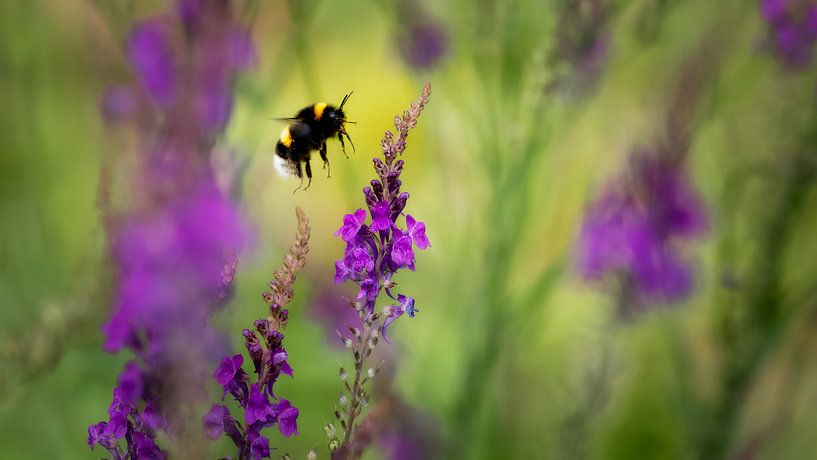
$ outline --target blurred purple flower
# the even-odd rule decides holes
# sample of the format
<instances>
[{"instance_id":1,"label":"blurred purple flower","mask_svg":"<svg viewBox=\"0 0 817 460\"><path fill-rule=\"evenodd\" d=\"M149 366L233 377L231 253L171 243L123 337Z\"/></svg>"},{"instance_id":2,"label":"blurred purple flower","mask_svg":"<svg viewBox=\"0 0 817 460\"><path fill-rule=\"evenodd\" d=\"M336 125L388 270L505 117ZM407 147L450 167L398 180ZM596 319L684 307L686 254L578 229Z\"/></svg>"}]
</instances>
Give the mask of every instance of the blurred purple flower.
<instances>
[{"instance_id":1,"label":"blurred purple flower","mask_svg":"<svg viewBox=\"0 0 817 460\"><path fill-rule=\"evenodd\" d=\"M148 216L138 216L125 223L118 236L113 255L120 268L120 278L114 316L105 327L105 350L116 352L127 346L141 349L145 345L140 337L149 337L154 347L171 347L182 344L173 337L189 330L189 339L197 335L202 344L216 337L199 336L201 327L212 312L206 305L217 298L222 286L222 271L230 253L241 246L245 235L237 212L214 185L210 185ZM208 222L207 226L200 225L202 221Z\"/></svg>"},{"instance_id":2,"label":"blurred purple flower","mask_svg":"<svg viewBox=\"0 0 817 460\"><path fill-rule=\"evenodd\" d=\"M696 193L688 182L682 169L662 159L645 154L635 154L633 177L621 177L612 182L588 209L580 232L578 246L578 269L586 280L599 280L609 275L624 276L622 280L631 290L634 298L630 300L642 308L656 303L673 302L684 299L692 290L692 272L683 259L674 241L702 234L706 227L705 211Z\"/></svg>"},{"instance_id":3,"label":"blurred purple flower","mask_svg":"<svg viewBox=\"0 0 817 460\"><path fill-rule=\"evenodd\" d=\"M220 0L178 0L178 16L161 16L142 20L133 27L125 46L136 81L129 86L115 85L106 90L101 103L103 114L111 121L129 121L138 130L140 155L128 178L136 191L128 210L105 222L111 240L110 251L118 276L115 297L110 319L103 327L105 351L116 352L129 347L138 359L127 365L120 376L109 411L110 421L89 426L89 445L102 445L118 459L158 458L164 455L154 443L155 433L185 422L178 415L199 401L199 392L189 390L201 387L212 358L225 352L225 339L209 325L210 316L225 303L236 268L236 253L248 245L249 235L235 205L218 189L208 158L229 117L233 95L232 82L239 71L246 70L254 58L252 44L232 12L232 2ZM215 115L203 119L198 110L202 104ZM238 373L231 380L234 390L240 393ZM232 63L215 67L213 62Z\"/></svg>"},{"instance_id":4,"label":"blurred purple flower","mask_svg":"<svg viewBox=\"0 0 817 460\"><path fill-rule=\"evenodd\" d=\"M770 30L771 43L778 57L789 69L796 70L806 68L811 64L814 46L817 41L817 2L810 1L776 0L761 0L760 4L761 14L764 20L768 22Z\"/></svg>"},{"instance_id":5,"label":"blurred purple flower","mask_svg":"<svg viewBox=\"0 0 817 460\"><path fill-rule=\"evenodd\" d=\"M159 20L146 20L135 27L129 39L128 46L129 56L140 80L152 98L160 105L168 105L173 102L176 91L176 73L173 52L167 30Z\"/></svg>"},{"instance_id":6,"label":"blurred purple flower","mask_svg":"<svg viewBox=\"0 0 817 460\"><path fill-rule=\"evenodd\" d=\"M426 20L422 22L410 24L404 36L399 41L400 54L407 63L416 70L430 70L442 59L448 50L449 42L448 34L441 23L431 20Z\"/></svg>"}]
</instances>

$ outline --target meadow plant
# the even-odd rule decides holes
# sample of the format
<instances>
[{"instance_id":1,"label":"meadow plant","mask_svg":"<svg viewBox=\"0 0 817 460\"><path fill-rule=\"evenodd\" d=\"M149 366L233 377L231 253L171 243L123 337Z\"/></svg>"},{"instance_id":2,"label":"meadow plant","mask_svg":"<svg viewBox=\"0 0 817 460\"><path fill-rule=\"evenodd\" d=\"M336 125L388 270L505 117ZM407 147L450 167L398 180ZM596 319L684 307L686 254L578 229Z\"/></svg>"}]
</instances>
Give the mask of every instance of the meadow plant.
<instances>
[{"instance_id":1,"label":"meadow plant","mask_svg":"<svg viewBox=\"0 0 817 460\"><path fill-rule=\"evenodd\" d=\"M372 439L372 428L360 422L361 416L369 401L369 394L365 387L376 375L381 366L367 367L368 359L379 342L381 336L388 341L387 331L394 321L405 315L413 318L417 312L414 298L400 293L395 294L397 283L394 276L403 269L415 270L415 248L422 250L429 247L425 224L404 211L410 194L401 190L402 182L400 178L405 163L402 158L410 130L414 128L422 111L429 100L432 87L427 83L418 99L411 104L411 108L394 118L395 133L387 130L381 142L383 159L376 157L373 162L377 178L362 190L366 206L344 216L342 225L336 233L346 244L344 256L336 262L335 284L351 281L360 288L356 299L350 301L350 306L358 312L362 325L349 325L347 331L338 332L344 345L353 351L354 369L352 376L342 367L339 374L345 385L345 394L341 396L335 415L340 424L341 434L331 422L325 427L334 459L359 458ZM378 311L376 305L384 291L390 304ZM404 224L397 223L401 216L405 216Z\"/></svg>"},{"instance_id":2,"label":"meadow plant","mask_svg":"<svg viewBox=\"0 0 817 460\"><path fill-rule=\"evenodd\" d=\"M137 22L127 40L126 50L136 77L133 83L110 88L103 98L103 112L112 123L125 123L137 129L140 149L130 176L133 193L129 209L107 220L111 256L119 278L110 320L104 326L104 350L114 353L129 348L135 355L120 375L106 420L88 427L88 445L105 447L115 459L160 458L168 456L154 442L156 434L164 430L186 455L196 456L200 451L187 422L204 396L203 383L213 355L224 349L224 339L209 326L210 316L223 305L235 271L235 255L249 240L236 206L217 187L208 157L230 116L233 102L232 83L238 74L249 69L254 61L253 46L243 25L237 20L230 2L211 0L179 0L176 11Z\"/></svg>"},{"instance_id":3,"label":"meadow plant","mask_svg":"<svg viewBox=\"0 0 817 460\"><path fill-rule=\"evenodd\" d=\"M613 179L588 209L579 234L578 268L584 279L596 281L611 276L617 279L622 290L618 314L625 318L631 318L633 314L659 304L676 302L685 299L693 290L692 270L679 251L679 243L701 234L706 228L705 211L697 194L690 184L682 167L665 158L649 152L636 152L630 159L630 168L620 177Z\"/></svg>"},{"instance_id":4,"label":"meadow plant","mask_svg":"<svg viewBox=\"0 0 817 460\"><path fill-rule=\"evenodd\" d=\"M242 422L233 417L226 405L214 404L202 420L207 438L215 440L223 435L229 437L237 448L237 459L258 459L270 457L269 439L260 432L265 428L277 424L281 434L287 437L298 433L297 428L298 409L287 400L276 396L274 392L274 385L282 374L292 377L293 371L288 362L288 354L283 345L284 336L282 331L287 325L289 312L286 307L293 297L293 286L297 272L304 266L309 247L310 227L307 217L300 208L296 208L298 234L284 259L282 268L275 272L273 280L268 284L271 290L261 294L269 309L267 317L256 320L253 324L255 331L248 329L242 331L247 351L252 362L255 382L250 382L249 375L243 368L244 357L239 354L224 357L214 375L215 380L223 387L222 401L228 392L239 404L244 414ZM277 404L271 401L278 399Z\"/></svg>"}]
</instances>

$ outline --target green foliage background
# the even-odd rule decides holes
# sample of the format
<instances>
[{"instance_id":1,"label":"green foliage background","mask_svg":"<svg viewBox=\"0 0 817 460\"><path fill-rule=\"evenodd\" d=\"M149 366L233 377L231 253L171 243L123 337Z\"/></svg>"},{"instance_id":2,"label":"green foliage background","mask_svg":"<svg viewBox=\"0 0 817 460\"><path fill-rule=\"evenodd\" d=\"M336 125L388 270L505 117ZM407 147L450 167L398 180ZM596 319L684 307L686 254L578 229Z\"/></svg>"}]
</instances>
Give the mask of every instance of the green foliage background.
<instances>
[{"instance_id":1,"label":"green foliage background","mask_svg":"<svg viewBox=\"0 0 817 460\"><path fill-rule=\"evenodd\" d=\"M329 420L341 387L336 368L349 357L327 344L325 331L303 312L332 280L333 262L344 248L333 235L344 214L363 205L360 189L373 177L371 162L383 133L429 79L433 85L432 100L409 139L403 188L412 194L408 210L427 223L433 248L418 254L417 272L400 275L400 287L416 296L421 313L394 326L390 360L396 363L395 392L436 419L435 432L449 449L443 458L810 458L817 455L817 342L815 209L815 71L787 72L763 46L767 31L754 0L611 1L609 56L597 83L584 91L555 95L539 91L557 70L547 65L560 1L515 0L426 2L429 13L444 23L450 38L448 54L432 71L414 72L398 56L396 38L404 19L390 1L245 2L254 14L253 34L260 51L259 69L241 80L234 114L224 142L249 164L241 186L241 208L254 223L259 240L240 263L235 299L214 319L239 345L239 331L264 312L259 295L295 234L294 205L302 206L314 225L307 271L298 281L286 340L296 379L281 381L281 392L301 408L300 437L271 442L297 459L313 446L327 459L322 425ZM0 3L0 458L98 458L86 448L86 427L104 416L117 375L128 356L102 353L100 327L106 319L113 285L96 198L101 164L117 159L121 145L99 115L99 95L109 83L129 78L121 44L134 20L169 8L154 1L10 0ZM703 82L689 157L692 176L711 211L708 237L693 245L698 291L688 302L626 324L615 319L613 299L579 280L569 258L585 204L636 147L649 148L663 136L664 120L687 60L713 46L713 70ZM337 101L349 90L356 91L348 106L357 151L348 161L330 144L331 181L318 174L308 192L290 193L296 183L279 178L271 164L280 126L272 120L318 100Z\"/></svg>"}]
</instances>

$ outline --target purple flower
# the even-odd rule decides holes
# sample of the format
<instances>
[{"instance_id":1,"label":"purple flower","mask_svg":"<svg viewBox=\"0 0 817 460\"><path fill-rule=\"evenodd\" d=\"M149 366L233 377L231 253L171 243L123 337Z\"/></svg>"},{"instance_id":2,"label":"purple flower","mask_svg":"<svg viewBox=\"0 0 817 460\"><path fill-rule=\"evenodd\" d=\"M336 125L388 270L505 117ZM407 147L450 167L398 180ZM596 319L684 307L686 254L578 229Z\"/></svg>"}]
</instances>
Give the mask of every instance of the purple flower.
<instances>
[{"instance_id":1,"label":"purple flower","mask_svg":"<svg viewBox=\"0 0 817 460\"><path fill-rule=\"evenodd\" d=\"M371 210L372 217L371 230L374 231L387 230L392 224L389 218L390 211L390 207L388 202L381 200L374 205Z\"/></svg>"},{"instance_id":2,"label":"purple flower","mask_svg":"<svg viewBox=\"0 0 817 460\"><path fill-rule=\"evenodd\" d=\"M374 302L379 294L380 286L379 282L375 274L369 274L360 284L360 290L357 299L360 300L365 300L368 302Z\"/></svg>"},{"instance_id":3,"label":"purple flower","mask_svg":"<svg viewBox=\"0 0 817 460\"><path fill-rule=\"evenodd\" d=\"M397 228L393 230L395 239L391 251L391 259L397 267L407 267L412 270L414 270L414 262L415 258L412 246L412 239L410 235L401 231Z\"/></svg>"},{"instance_id":4,"label":"purple flower","mask_svg":"<svg viewBox=\"0 0 817 460\"><path fill-rule=\"evenodd\" d=\"M602 195L590 207L581 228L578 250L578 268L584 279L597 280L609 275L624 276L623 282L629 287L634 298L630 300L643 307L651 304L680 301L692 291L692 273L671 240L694 237L706 229L705 213L695 192L687 182L681 168L664 160L651 158L646 154L638 154L634 157L635 182L627 182L623 177L610 184Z\"/></svg>"},{"instance_id":5,"label":"purple flower","mask_svg":"<svg viewBox=\"0 0 817 460\"><path fill-rule=\"evenodd\" d=\"M159 449L153 438L144 434L139 432L134 432L135 454L133 458L143 460L159 460L167 458L167 455Z\"/></svg>"},{"instance_id":6,"label":"purple flower","mask_svg":"<svg viewBox=\"0 0 817 460\"><path fill-rule=\"evenodd\" d=\"M167 105L172 102L176 92L175 81L175 67L173 53L166 30L162 26L159 20L148 20L143 22L135 28L130 37L128 46L129 56L142 83L154 100L161 105Z\"/></svg>"},{"instance_id":7,"label":"purple flower","mask_svg":"<svg viewBox=\"0 0 817 460\"><path fill-rule=\"evenodd\" d=\"M395 319L403 314L415 315L414 298L398 294L399 305L386 306L381 314L375 307L382 288L391 299L397 284L395 276L402 267L414 268L413 244L422 249L429 247L425 225L406 215L406 231L397 227L396 221L403 213L410 195L401 190L402 184L400 177L405 165L404 160L397 158L404 153L409 132L417 124L417 120L430 96L430 85L426 84L420 97L413 102L410 108L394 118L396 133L387 130L381 143L383 158L373 158L373 164L377 177L362 189L363 199L371 213L371 222L366 226L366 211L360 208L353 214L345 214L341 228L336 233L347 243L343 258L336 262L335 284L351 279L359 288L356 301L349 303L359 316L362 329L350 325L348 336L338 331L344 346L352 348L356 369L360 370L378 342L380 331L384 332ZM355 421L361 414L356 404L343 404L342 412L335 412L342 425L349 428L355 436L347 436L342 443L332 435L333 457L342 458L360 456L354 453L370 441ZM347 381L345 386L353 402L365 398L360 372L356 372L354 382ZM290 411L279 406L279 427L283 432L295 431L286 424ZM341 377L346 380L346 371L341 368ZM374 375L370 369L367 379ZM292 421L297 412L292 411Z\"/></svg>"},{"instance_id":8,"label":"purple flower","mask_svg":"<svg viewBox=\"0 0 817 460\"><path fill-rule=\"evenodd\" d=\"M219 383L226 386L232 381L237 373L241 368L243 364L243 357L241 354L237 354L231 357L224 357L221 362L214 375L215 380Z\"/></svg>"},{"instance_id":9,"label":"purple flower","mask_svg":"<svg viewBox=\"0 0 817 460\"><path fill-rule=\"evenodd\" d=\"M374 267L374 262L369 251L367 246L362 244L357 246L352 246L347 252L343 259L343 267L346 267L353 272L358 273L365 271L371 271Z\"/></svg>"},{"instance_id":10,"label":"purple flower","mask_svg":"<svg viewBox=\"0 0 817 460\"><path fill-rule=\"evenodd\" d=\"M384 339L388 341L387 330L390 325L398 318L404 314L408 314L412 318L414 317L416 312L420 310L415 308L415 299L401 294L398 294L398 305L391 305L384 308L384 314L387 316L381 328Z\"/></svg>"},{"instance_id":11,"label":"purple flower","mask_svg":"<svg viewBox=\"0 0 817 460\"><path fill-rule=\"evenodd\" d=\"M204 416L202 420L205 432L209 440L217 440L224 431L224 422L230 414L228 408L222 405L214 404L209 412Z\"/></svg>"},{"instance_id":12,"label":"purple flower","mask_svg":"<svg viewBox=\"0 0 817 460\"><path fill-rule=\"evenodd\" d=\"M224 269L248 243L248 234L236 207L217 186L209 158L229 117L233 99L233 83L238 71L248 69L255 53L247 31L230 9L230 3L213 0L177 0L178 16L166 15L138 22L129 35L125 47L136 81L128 86L112 85L101 101L105 115L118 121L130 120L139 136L140 155L128 155L128 171L141 190L127 210L118 213L109 226L110 253L118 276L111 316L103 328L105 350L113 353L129 347L136 355L135 361L127 364L119 378L109 410L109 420L89 426L89 440L128 458L164 458L155 441L156 431L171 430L167 423L180 417L166 417L165 410L183 411L200 402L198 391L213 363L208 358L224 354L226 341L210 326L209 317L224 304L233 272ZM239 399L247 399L246 377L237 362L225 386ZM202 117L197 110L205 104L208 117Z\"/></svg>"},{"instance_id":13,"label":"purple flower","mask_svg":"<svg viewBox=\"0 0 817 460\"><path fill-rule=\"evenodd\" d=\"M99 444L106 448L111 446L113 443L108 441L105 436L106 429L107 423L103 421L95 424L91 424L88 428L88 434L87 443L92 450L96 444Z\"/></svg>"},{"instance_id":14,"label":"purple flower","mask_svg":"<svg viewBox=\"0 0 817 460\"><path fill-rule=\"evenodd\" d=\"M269 439L262 435L254 428L249 428L247 434L248 441L250 446L250 453L254 460L259 460L270 456Z\"/></svg>"},{"instance_id":15,"label":"purple flower","mask_svg":"<svg viewBox=\"0 0 817 460\"><path fill-rule=\"evenodd\" d=\"M407 232L410 237L419 250L423 250L430 246L429 240L426 236L426 225L422 222L417 222L411 215L407 215L406 218Z\"/></svg>"},{"instance_id":16,"label":"purple flower","mask_svg":"<svg viewBox=\"0 0 817 460\"><path fill-rule=\"evenodd\" d=\"M345 280L350 279L353 273L346 265L344 259L340 259L335 262L335 271L334 284L342 284Z\"/></svg>"},{"instance_id":17,"label":"purple flower","mask_svg":"<svg viewBox=\"0 0 817 460\"><path fill-rule=\"evenodd\" d=\"M785 20L787 7L790 0L761 0L761 8L762 14L765 20L773 24L778 24Z\"/></svg>"},{"instance_id":18,"label":"purple flower","mask_svg":"<svg viewBox=\"0 0 817 460\"><path fill-rule=\"evenodd\" d=\"M278 418L278 424L281 434L287 437L291 436L293 434L298 434L297 427L297 419L299 415L299 411L296 407L292 406L288 400L282 398L277 406Z\"/></svg>"},{"instance_id":19,"label":"purple flower","mask_svg":"<svg viewBox=\"0 0 817 460\"><path fill-rule=\"evenodd\" d=\"M255 384L250 386L250 393L245 412L245 420L248 425L254 424L257 422L264 422L270 417L274 418L276 414L273 410L265 393Z\"/></svg>"},{"instance_id":20,"label":"purple flower","mask_svg":"<svg viewBox=\"0 0 817 460\"><path fill-rule=\"evenodd\" d=\"M426 21L410 25L405 37L400 42L400 51L403 58L409 65L418 70L428 70L434 68L445 54L448 48L448 44L449 40L447 32L441 24L435 21Z\"/></svg>"},{"instance_id":21,"label":"purple flower","mask_svg":"<svg viewBox=\"0 0 817 460\"><path fill-rule=\"evenodd\" d=\"M358 233L361 228L364 224L366 217L366 211L363 209L359 209L352 214L346 214L343 219L343 225L335 232L335 236L340 235L343 240L347 242L351 241Z\"/></svg>"},{"instance_id":22,"label":"purple flower","mask_svg":"<svg viewBox=\"0 0 817 460\"><path fill-rule=\"evenodd\" d=\"M811 63L814 45L817 40L817 6L808 2L802 4L796 4L788 0L761 0L760 7L763 18L769 23L770 29L771 44L774 48L780 60L790 68L795 70L805 68Z\"/></svg>"},{"instance_id":23,"label":"purple flower","mask_svg":"<svg viewBox=\"0 0 817 460\"><path fill-rule=\"evenodd\" d=\"M118 386L119 391L118 398L123 404L133 404L142 397L143 384L141 372L135 362L128 362L119 377Z\"/></svg>"}]
</instances>

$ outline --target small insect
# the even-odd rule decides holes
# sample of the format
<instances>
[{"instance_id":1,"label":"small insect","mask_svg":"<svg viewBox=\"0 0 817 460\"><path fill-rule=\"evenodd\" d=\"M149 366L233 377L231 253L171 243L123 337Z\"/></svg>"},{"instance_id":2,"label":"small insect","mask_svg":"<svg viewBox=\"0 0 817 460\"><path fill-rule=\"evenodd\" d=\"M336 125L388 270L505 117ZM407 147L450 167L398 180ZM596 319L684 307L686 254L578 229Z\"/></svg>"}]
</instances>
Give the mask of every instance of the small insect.
<instances>
[{"instance_id":1,"label":"small insect","mask_svg":"<svg viewBox=\"0 0 817 460\"><path fill-rule=\"evenodd\" d=\"M312 173L310 162L310 158L312 150L318 150L327 172L327 177L331 177L331 171L327 155L327 140L336 136L340 142L344 154L348 158L345 150L344 135L350 143L354 152L354 145L346 130L346 123L355 123L347 120L343 108L352 93L350 92L343 99L338 107L325 103L317 103L300 110L294 117L283 119L290 122L282 131L276 146L276 166L283 175L294 175L302 180L295 191L303 187L303 177L302 164L305 165L306 176L309 181L305 189L311 185Z\"/></svg>"}]
</instances>

